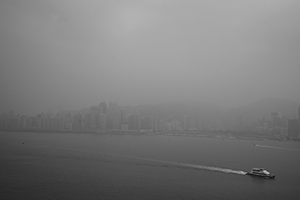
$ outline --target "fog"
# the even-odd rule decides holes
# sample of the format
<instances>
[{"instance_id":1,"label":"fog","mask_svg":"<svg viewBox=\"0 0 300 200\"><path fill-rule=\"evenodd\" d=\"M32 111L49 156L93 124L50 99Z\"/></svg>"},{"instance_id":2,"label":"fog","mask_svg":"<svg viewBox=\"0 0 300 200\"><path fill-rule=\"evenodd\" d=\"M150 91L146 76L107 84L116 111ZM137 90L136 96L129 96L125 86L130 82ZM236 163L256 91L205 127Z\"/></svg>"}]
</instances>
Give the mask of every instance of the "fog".
<instances>
[{"instance_id":1,"label":"fog","mask_svg":"<svg viewBox=\"0 0 300 200\"><path fill-rule=\"evenodd\" d=\"M18 113L31 114L51 109L55 111L62 106L66 109L78 109L94 105L98 105L100 101L114 101L121 105L155 104L173 101L197 101L214 103L226 107L238 107L266 97L274 97L288 99L300 102L300 20L300 2L289 0L254 0L234 1L212 0L195 1L157 0L147 1L49 0L1 0L0 5L0 112L6 112L11 109Z\"/></svg>"}]
</instances>

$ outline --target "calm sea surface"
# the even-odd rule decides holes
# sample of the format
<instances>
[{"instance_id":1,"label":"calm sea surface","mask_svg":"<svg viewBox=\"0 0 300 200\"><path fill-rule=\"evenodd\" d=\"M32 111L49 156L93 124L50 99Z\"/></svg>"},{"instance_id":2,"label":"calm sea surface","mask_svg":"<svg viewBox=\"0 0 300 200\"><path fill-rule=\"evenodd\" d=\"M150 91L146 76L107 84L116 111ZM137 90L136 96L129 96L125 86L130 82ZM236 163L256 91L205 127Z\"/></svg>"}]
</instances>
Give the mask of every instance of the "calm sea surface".
<instances>
[{"instance_id":1,"label":"calm sea surface","mask_svg":"<svg viewBox=\"0 0 300 200\"><path fill-rule=\"evenodd\" d=\"M34 133L24 133L0 132L0 199L153 199L251 199L300 199L300 142L259 141L189 137L169 136L148 136L80 134ZM264 167L276 175L276 180L267 180L243 175L244 171L248 171L253 167Z\"/></svg>"}]
</instances>

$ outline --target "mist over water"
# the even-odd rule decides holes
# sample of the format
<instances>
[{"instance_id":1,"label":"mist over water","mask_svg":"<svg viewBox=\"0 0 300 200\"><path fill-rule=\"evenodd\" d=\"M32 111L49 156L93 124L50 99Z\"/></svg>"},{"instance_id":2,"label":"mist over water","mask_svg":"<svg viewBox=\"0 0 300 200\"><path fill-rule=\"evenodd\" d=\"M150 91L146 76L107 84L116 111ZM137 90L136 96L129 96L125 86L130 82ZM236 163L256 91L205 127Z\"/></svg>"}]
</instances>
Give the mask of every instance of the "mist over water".
<instances>
[{"instance_id":1,"label":"mist over water","mask_svg":"<svg viewBox=\"0 0 300 200\"><path fill-rule=\"evenodd\" d=\"M294 0L197 0L0 0L0 200L13 199L75 199L160 200L195 199L265 200L300 199L300 141L300 74L300 0ZM261 167L277 175L274 181L265 180L246 175L254 167Z\"/></svg>"}]
</instances>

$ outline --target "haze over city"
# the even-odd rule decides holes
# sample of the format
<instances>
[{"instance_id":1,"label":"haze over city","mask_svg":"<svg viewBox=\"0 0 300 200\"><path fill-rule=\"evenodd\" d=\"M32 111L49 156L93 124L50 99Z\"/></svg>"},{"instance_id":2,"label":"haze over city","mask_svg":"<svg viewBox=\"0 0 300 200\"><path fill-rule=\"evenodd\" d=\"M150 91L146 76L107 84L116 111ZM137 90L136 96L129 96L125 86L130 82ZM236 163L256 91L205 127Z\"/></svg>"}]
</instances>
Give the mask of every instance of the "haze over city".
<instances>
[{"instance_id":1,"label":"haze over city","mask_svg":"<svg viewBox=\"0 0 300 200\"><path fill-rule=\"evenodd\" d=\"M35 114L51 109L56 112L60 106L69 109L79 109L93 105L97 105L102 101L114 101L121 105L155 104L173 101L192 101L207 102L226 107L238 107L268 97L287 99L300 102L300 46L299 1L286 0L222 1L171 1L167 0L139 1L123 1L37 0L5 0L0 2L0 43L1 47L0 58L0 112L6 112L12 109L17 113L26 114Z\"/></svg>"},{"instance_id":2,"label":"haze over city","mask_svg":"<svg viewBox=\"0 0 300 200\"><path fill-rule=\"evenodd\" d=\"M254 200L299 200L300 170L300 0L0 0L0 199L108 199L129 200L135 199L152 200L207 199Z\"/></svg>"}]
</instances>

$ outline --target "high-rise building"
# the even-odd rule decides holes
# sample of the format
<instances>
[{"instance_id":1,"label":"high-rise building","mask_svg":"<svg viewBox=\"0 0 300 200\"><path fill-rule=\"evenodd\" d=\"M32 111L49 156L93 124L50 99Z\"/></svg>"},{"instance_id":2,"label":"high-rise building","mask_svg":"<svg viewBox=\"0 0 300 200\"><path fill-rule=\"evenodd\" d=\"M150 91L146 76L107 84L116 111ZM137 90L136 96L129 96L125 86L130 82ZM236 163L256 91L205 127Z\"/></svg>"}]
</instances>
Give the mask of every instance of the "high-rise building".
<instances>
[{"instance_id":1,"label":"high-rise building","mask_svg":"<svg viewBox=\"0 0 300 200\"><path fill-rule=\"evenodd\" d=\"M203 130L203 120L201 116L202 115L197 115L197 130Z\"/></svg>"},{"instance_id":2,"label":"high-rise building","mask_svg":"<svg viewBox=\"0 0 300 200\"><path fill-rule=\"evenodd\" d=\"M141 129L146 130L150 129L149 122L150 120L149 115L145 115L147 116L143 116L141 119Z\"/></svg>"},{"instance_id":3,"label":"high-rise building","mask_svg":"<svg viewBox=\"0 0 300 200\"><path fill-rule=\"evenodd\" d=\"M169 122L170 126L170 130L177 131L182 130L180 123L178 120L173 120L170 124Z\"/></svg>"},{"instance_id":4,"label":"high-rise building","mask_svg":"<svg viewBox=\"0 0 300 200\"><path fill-rule=\"evenodd\" d=\"M85 113L83 121L84 121L84 128L85 130L89 130L90 128L90 113L88 112L86 113Z\"/></svg>"},{"instance_id":5,"label":"high-rise building","mask_svg":"<svg viewBox=\"0 0 300 200\"><path fill-rule=\"evenodd\" d=\"M281 127L282 125L282 118L280 113L278 112L273 112L271 113L272 127Z\"/></svg>"},{"instance_id":6,"label":"high-rise building","mask_svg":"<svg viewBox=\"0 0 300 200\"><path fill-rule=\"evenodd\" d=\"M183 128L184 130L188 130L189 126L188 119L189 119L188 115L184 115L183 120Z\"/></svg>"},{"instance_id":7,"label":"high-rise building","mask_svg":"<svg viewBox=\"0 0 300 200\"><path fill-rule=\"evenodd\" d=\"M118 110L119 110L119 108L117 104L118 103L109 102L109 105L107 109L107 114L109 114L110 115Z\"/></svg>"},{"instance_id":8,"label":"high-rise building","mask_svg":"<svg viewBox=\"0 0 300 200\"><path fill-rule=\"evenodd\" d=\"M99 119L100 120L99 125L99 129L102 130L106 130L106 114L102 113L101 112Z\"/></svg>"},{"instance_id":9,"label":"high-rise building","mask_svg":"<svg viewBox=\"0 0 300 200\"><path fill-rule=\"evenodd\" d=\"M101 102L99 105L100 113L102 113L106 114L107 112L107 106L106 102Z\"/></svg>"},{"instance_id":10,"label":"high-rise building","mask_svg":"<svg viewBox=\"0 0 300 200\"><path fill-rule=\"evenodd\" d=\"M112 129L115 130L119 130L120 128L121 122L120 124L121 120L121 113L118 111L116 111L112 113Z\"/></svg>"},{"instance_id":11,"label":"high-rise building","mask_svg":"<svg viewBox=\"0 0 300 200\"><path fill-rule=\"evenodd\" d=\"M299 125L298 120L294 119L289 119L288 122L288 134L289 138L294 139L298 139L299 137Z\"/></svg>"},{"instance_id":12,"label":"high-rise building","mask_svg":"<svg viewBox=\"0 0 300 200\"><path fill-rule=\"evenodd\" d=\"M157 123L155 115L151 114L149 117L149 126L152 131L157 131Z\"/></svg>"},{"instance_id":13,"label":"high-rise building","mask_svg":"<svg viewBox=\"0 0 300 200\"><path fill-rule=\"evenodd\" d=\"M191 127L189 127L193 130L195 130L197 126L197 116L196 112L192 112L191 115L190 121L191 119L190 123Z\"/></svg>"},{"instance_id":14,"label":"high-rise building","mask_svg":"<svg viewBox=\"0 0 300 200\"><path fill-rule=\"evenodd\" d=\"M98 116L97 118L98 110L98 106L92 106L90 109L90 114L89 112L90 116L90 129L94 129L93 130L97 129L97 124L98 118L97 120Z\"/></svg>"},{"instance_id":15,"label":"high-rise building","mask_svg":"<svg viewBox=\"0 0 300 200\"><path fill-rule=\"evenodd\" d=\"M72 123L73 127L73 130L81 130L82 128L82 117L80 113L79 113L75 114L75 115L73 119L73 125Z\"/></svg>"},{"instance_id":16,"label":"high-rise building","mask_svg":"<svg viewBox=\"0 0 300 200\"><path fill-rule=\"evenodd\" d=\"M158 123L158 131L166 131L168 127L167 122L166 124L165 120L159 120Z\"/></svg>"},{"instance_id":17,"label":"high-rise building","mask_svg":"<svg viewBox=\"0 0 300 200\"><path fill-rule=\"evenodd\" d=\"M129 119L129 129L132 130L140 130L141 128L141 116L138 114L134 114L130 116Z\"/></svg>"},{"instance_id":18,"label":"high-rise building","mask_svg":"<svg viewBox=\"0 0 300 200\"><path fill-rule=\"evenodd\" d=\"M124 124L128 124L128 115L127 117L128 114L126 110L125 109L121 109L120 111L121 119L120 118L121 122L119 123Z\"/></svg>"}]
</instances>

